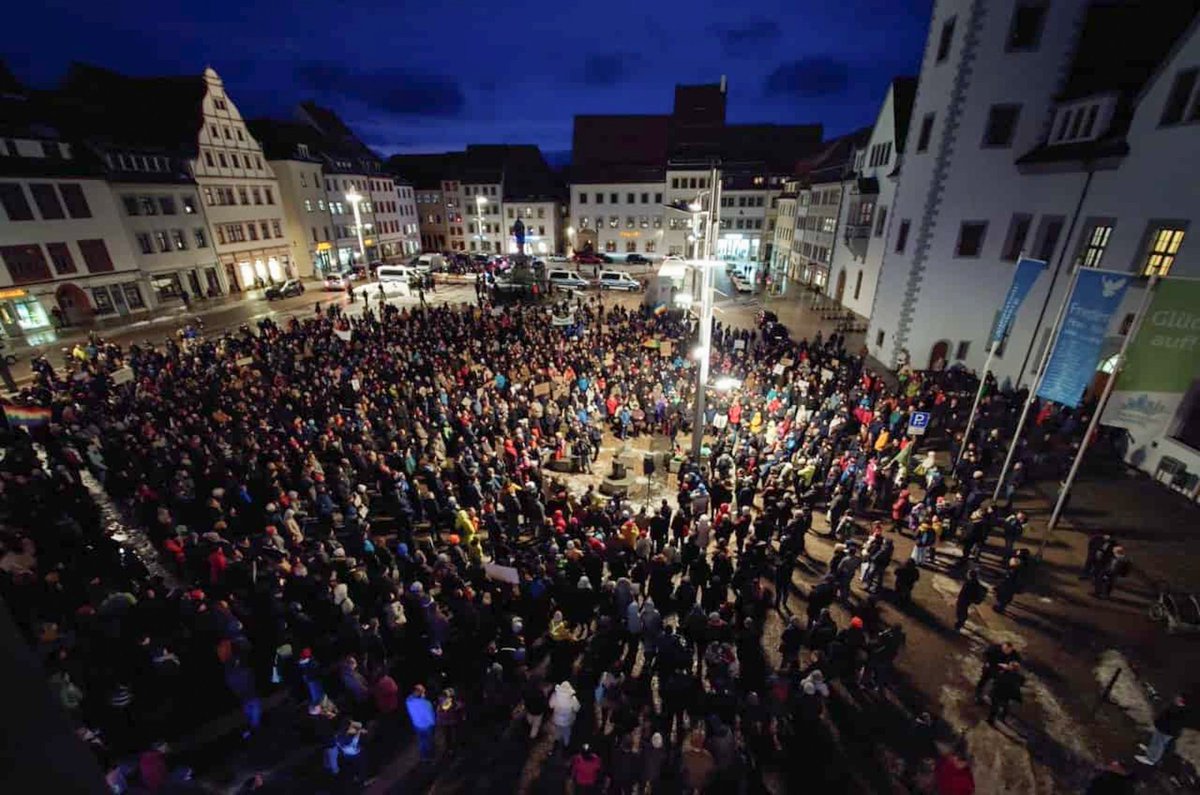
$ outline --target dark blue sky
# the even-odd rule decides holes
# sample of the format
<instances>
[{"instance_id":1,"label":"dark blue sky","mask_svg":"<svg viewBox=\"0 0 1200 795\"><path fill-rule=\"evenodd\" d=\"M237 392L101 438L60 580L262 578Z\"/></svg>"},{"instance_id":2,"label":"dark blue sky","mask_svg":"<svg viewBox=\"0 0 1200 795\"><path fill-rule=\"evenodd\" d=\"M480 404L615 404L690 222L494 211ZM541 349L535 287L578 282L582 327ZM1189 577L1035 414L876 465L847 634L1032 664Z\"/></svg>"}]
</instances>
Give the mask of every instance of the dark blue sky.
<instances>
[{"instance_id":1,"label":"dark blue sky","mask_svg":"<svg viewBox=\"0 0 1200 795\"><path fill-rule=\"evenodd\" d=\"M368 143L385 153L455 149L470 143L535 143L550 151L569 150L574 113L659 113L669 111L674 83L729 80L728 116L734 122L822 122L830 136L872 123L891 76L916 73L924 40L931 0L688 1L610 0L588 3L536 0L496 3L431 0L423 3L368 0L346 3L261 0L245 4L167 0L115 0L111 2L46 0L23 7L18 34L9 36L2 53L18 76L38 86L58 81L70 60L80 60L138 75L196 73L211 63L246 116L285 115L298 100L311 98L337 109Z\"/></svg>"}]
</instances>

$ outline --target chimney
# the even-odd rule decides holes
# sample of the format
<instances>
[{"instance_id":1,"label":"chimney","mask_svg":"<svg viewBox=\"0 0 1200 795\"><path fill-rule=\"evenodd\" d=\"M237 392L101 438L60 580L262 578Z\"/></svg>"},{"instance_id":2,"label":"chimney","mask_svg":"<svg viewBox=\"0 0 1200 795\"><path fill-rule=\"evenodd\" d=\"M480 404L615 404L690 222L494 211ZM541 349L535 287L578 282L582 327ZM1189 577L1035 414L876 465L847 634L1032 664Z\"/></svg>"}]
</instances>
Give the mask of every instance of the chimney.
<instances>
[{"instance_id":1,"label":"chimney","mask_svg":"<svg viewBox=\"0 0 1200 795\"><path fill-rule=\"evenodd\" d=\"M726 94L727 84L727 79L726 75L722 75L720 81L720 90L722 94Z\"/></svg>"}]
</instances>

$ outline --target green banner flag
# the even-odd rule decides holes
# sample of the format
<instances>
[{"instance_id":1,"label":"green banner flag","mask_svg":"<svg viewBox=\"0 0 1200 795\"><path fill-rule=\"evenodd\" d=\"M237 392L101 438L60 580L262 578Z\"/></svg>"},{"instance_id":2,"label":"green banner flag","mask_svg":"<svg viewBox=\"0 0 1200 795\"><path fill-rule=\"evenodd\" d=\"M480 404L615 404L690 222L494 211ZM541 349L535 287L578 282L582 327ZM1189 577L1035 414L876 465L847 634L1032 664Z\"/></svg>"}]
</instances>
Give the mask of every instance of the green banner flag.
<instances>
[{"instance_id":1,"label":"green banner flag","mask_svg":"<svg viewBox=\"0 0 1200 795\"><path fill-rule=\"evenodd\" d=\"M1126 359L1103 419L1106 425L1126 428L1132 434L1135 446L1144 446L1168 433L1185 395L1200 376L1200 281L1168 279L1160 283L1137 333L1126 351Z\"/></svg>"},{"instance_id":2,"label":"green banner flag","mask_svg":"<svg viewBox=\"0 0 1200 795\"><path fill-rule=\"evenodd\" d=\"M1116 386L1117 391L1185 393L1200 371L1200 281L1164 279L1159 285L1137 335L1128 348L1126 362Z\"/></svg>"}]
</instances>

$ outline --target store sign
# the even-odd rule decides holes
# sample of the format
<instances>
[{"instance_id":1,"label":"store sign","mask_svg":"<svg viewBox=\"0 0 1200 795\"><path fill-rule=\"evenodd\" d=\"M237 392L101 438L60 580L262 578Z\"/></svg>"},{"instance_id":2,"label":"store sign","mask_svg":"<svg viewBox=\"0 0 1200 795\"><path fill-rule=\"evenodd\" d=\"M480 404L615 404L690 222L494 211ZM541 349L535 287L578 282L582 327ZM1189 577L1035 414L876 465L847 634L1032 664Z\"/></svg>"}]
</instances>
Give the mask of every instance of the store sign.
<instances>
[{"instance_id":1,"label":"store sign","mask_svg":"<svg viewBox=\"0 0 1200 795\"><path fill-rule=\"evenodd\" d=\"M635 238L640 237L640 232L636 231L620 231L619 236L625 238Z\"/></svg>"},{"instance_id":2,"label":"store sign","mask_svg":"<svg viewBox=\"0 0 1200 795\"><path fill-rule=\"evenodd\" d=\"M18 288L0 290L0 300L12 299L25 297L28 294L26 290Z\"/></svg>"},{"instance_id":3,"label":"store sign","mask_svg":"<svg viewBox=\"0 0 1200 795\"><path fill-rule=\"evenodd\" d=\"M317 244L316 249L318 251L328 251L332 249L332 244L329 242L322 242Z\"/></svg>"}]
</instances>

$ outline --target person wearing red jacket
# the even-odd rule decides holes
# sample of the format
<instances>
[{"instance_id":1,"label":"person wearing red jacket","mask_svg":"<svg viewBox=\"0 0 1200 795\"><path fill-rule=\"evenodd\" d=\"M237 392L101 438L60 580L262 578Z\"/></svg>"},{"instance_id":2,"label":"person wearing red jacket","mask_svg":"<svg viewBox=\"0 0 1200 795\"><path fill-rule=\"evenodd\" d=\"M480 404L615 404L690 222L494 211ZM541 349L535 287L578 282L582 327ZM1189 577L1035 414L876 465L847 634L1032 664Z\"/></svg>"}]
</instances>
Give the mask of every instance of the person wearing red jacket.
<instances>
[{"instance_id":1,"label":"person wearing red jacket","mask_svg":"<svg viewBox=\"0 0 1200 795\"><path fill-rule=\"evenodd\" d=\"M975 784L972 771L963 749L957 748L942 755L935 764L934 775L937 795L973 795L975 791Z\"/></svg>"}]
</instances>

